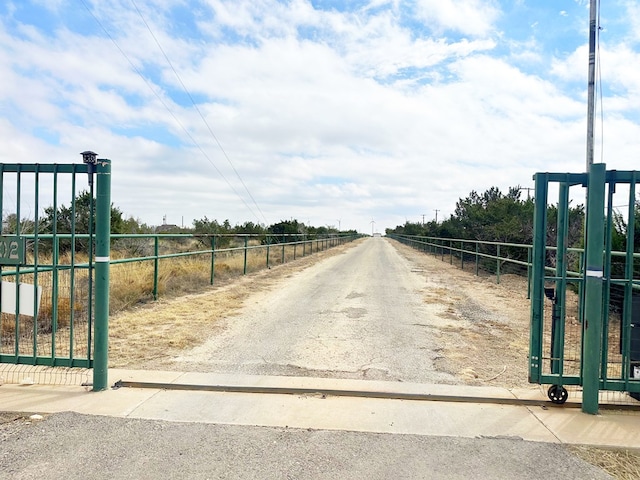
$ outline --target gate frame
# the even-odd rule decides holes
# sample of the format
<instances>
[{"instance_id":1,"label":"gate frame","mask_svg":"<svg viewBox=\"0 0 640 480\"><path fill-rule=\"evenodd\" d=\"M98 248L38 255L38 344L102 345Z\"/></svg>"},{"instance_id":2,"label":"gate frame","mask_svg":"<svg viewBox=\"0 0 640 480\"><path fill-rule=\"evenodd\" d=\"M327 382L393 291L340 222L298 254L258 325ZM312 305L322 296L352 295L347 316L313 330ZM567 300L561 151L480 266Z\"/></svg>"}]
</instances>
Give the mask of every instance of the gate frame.
<instances>
[{"instance_id":1,"label":"gate frame","mask_svg":"<svg viewBox=\"0 0 640 480\"><path fill-rule=\"evenodd\" d=\"M87 151L82 153L84 164L0 164L0 182L5 173L15 173L19 176L23 173L34 173L36 177L36 209L37 207L37 181L39 173L50 173L54 175L54 192L57 187L56 176L61 173L77 174L88 173L90 190L93 194L93 178L96 173L96 197L95 201L96 217L95 216L96 228L95 236L90 232L89 246L93 237L96 243L94 267L95 284L93 328L94 332L93 359L90 350L87 355L87 364L89 368L93 367L93 391L106 390L108 381L108 330L109 296L110 236L111 210L110 192L111 188L111 159L97 159L97 154ZM32 365L42 364L42 358L37 356L34 349L33 357L27 357ZM20 210L18 205L16 237L20 238ZM4 363L26 364L17 354L9 363L6 359ZM54 227L53 245L57 244L57 234ZM0 208L2 204L1 192L3 184L0 183ZM91 336L88 341L91 348ZM92 262L90 247L90 263ZM57 297L53 300L57 305ZM53 366L56 358L52 358ZM89 337L92 329L89 328ZM55 295L59 293L56 288Z\"/></svg>"},{"instance_id":2,"label":"gate frame","mask_svg":"<svg viewBox=\"0 0 640 480\"><path fill-rule=\"evenodd\" d=\"M534 235L532 259L530 343L529 356L529 379L531 383L550 383L549 397L557 403L565 403L568 394L562 385L583 385L582 412L598 414L599 389L640 392L640 383L629 383L629 344L630 332L620 331L623 341L621 379L606 379L608 337L604 337L604 325L608 325L611 258L612 200L616 184L629 184L629 209L626 257L633 259L636 184L640 179L640 171L606 171L606 164L591 164L588 173L577 174L567 173L538 173L534 175L535 186ZM568 278L566 261L567 247L565 243L568 225L569 187L581 185L587 189L587 203L585 233L585 249L579 278L571 279L580 285L579 308L582 331L581 372L579 376L564 376L562 363L564 343L565 295ZM558 206L557 261L553 276L545 276L548 189L549 183L558 183L560 187ZM549 296L553 302L552 329L557 326L558 330L552 336L551 373L542 373L544 314L545 281L555 282L555 295ZM626 261L625 280L624 317L630 315L633 284L633 261ZM604 204L607 184L608 188L608 203ZM605 206L607 211L605 228Z\"/></svg>"}]
</instances>

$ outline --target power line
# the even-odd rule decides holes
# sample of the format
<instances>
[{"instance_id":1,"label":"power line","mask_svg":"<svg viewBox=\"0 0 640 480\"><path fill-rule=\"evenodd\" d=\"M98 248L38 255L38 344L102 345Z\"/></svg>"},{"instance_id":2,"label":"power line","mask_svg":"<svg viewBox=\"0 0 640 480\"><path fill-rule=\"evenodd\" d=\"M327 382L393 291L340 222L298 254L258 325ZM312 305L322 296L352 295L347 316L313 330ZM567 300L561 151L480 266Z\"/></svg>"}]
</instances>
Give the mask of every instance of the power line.
<instances>
[{"instance_id":1,"label":"power line","mask_svg":"<svg viewBox=\"0 0 640 480\"><path fill-rule=\"evenodd\" d=\"M176 77L182 87L183 90L190 100L192 104L213 138L247 193L267 224L266 218L255 199L251 193L223 147L221 143L215 134L187 88L155 35L134 0L130 0L147 29Z\"/></svg>"},{"instance_id":2,"label":"power line","mask_svg":"<svg viewBox=\"0 0 640 480\"><path fill-rule=\"evenodd\" d=\"M84 0L80 0L85 8L104 32L114 45L127 61L136 73L145 83L149 89L161 103L174 120L190 139L193 144L203 155L214 168L225 182L251 213L260 223L260 218L247 203L245 200L237 191L191 134L175 115L161 96L156 91L123 50L100 21L89 8Z\"/></svg>"}]
</instances>

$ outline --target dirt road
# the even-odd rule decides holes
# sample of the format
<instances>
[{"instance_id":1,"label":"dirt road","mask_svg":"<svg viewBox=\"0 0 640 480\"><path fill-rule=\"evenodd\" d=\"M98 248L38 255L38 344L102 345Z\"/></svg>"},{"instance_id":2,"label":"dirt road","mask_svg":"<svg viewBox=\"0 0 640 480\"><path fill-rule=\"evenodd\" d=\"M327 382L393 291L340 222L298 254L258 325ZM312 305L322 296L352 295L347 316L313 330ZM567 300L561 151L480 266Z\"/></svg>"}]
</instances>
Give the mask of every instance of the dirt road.
<instances>
[{"instance_id":1,"label":"dirt road","mask_svg":"<svg viewBox=\"0 0 640 480\"><path fill-rule=\"evenodd\" d=\"M223 331L196 348L175 359L176 367L182 369L276 375L304 375L440 383L459 383L454 376L436 370L433 363L438 357L439 343L428 330L429 322L440 322L438 315L445 307L424 302L422 296L426 281L423 275L384 238L371 238L355 247L286 278L277 287L250 297L245 307L237 314L226 319Z\"/></svg>"}]
</instances>

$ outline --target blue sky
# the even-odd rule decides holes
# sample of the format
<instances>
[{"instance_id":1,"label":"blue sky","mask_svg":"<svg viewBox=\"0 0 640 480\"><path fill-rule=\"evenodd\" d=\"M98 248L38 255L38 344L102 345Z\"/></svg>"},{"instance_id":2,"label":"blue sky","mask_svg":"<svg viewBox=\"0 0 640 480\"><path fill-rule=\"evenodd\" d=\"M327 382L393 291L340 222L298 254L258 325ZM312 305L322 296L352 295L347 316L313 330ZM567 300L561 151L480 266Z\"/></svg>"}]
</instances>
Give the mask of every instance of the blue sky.
<instances>
[{"instance_id":1,"label":"blue sky","mask_svg":"<svg viewBox=\"0 0 640 480\"><path fill-rule=\"evenodd\" d=\"M79 162L79 152L90 149L113 161L112 201L127 214L150 224L185 223L204 217L240 223L248 220L268 224L292 217L316 225L335 225L370 232L372 218L378 230L411 221L446 217L454 211L456 201L473 190L483 191L491 187L532 186L531 176L538 171L583 171L585 166L588 0L290 0L7 0L0 5L0 162ZM639 169L640 158L640 1L604 0L600 10L600 53L603 123L597 126L596 158L617 169Z\"/></svg>"}]
</instances>

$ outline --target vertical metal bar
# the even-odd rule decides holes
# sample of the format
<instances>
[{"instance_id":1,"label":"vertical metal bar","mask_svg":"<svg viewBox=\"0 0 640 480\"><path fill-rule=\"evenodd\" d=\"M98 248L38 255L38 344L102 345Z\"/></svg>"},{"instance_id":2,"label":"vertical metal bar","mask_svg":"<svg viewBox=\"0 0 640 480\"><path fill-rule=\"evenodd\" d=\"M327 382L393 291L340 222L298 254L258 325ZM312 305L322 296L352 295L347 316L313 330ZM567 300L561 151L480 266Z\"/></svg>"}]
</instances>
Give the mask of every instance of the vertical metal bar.
<instances>
[{"instance_id":1,"label":"vertical metal bar","mask_svg":"<svg viewBox=\"0 0 640 480\"><path fill-rule=\"evenodd\" d=\"M0 234L4 233L2 218L3 214L3 207L4 185L4 164L0 163ZM1 285L2 277L0 276L0 306L2 302ZM2 273L2 265L0 265L0 274ZM2 350L0 344L0 353Z\"/></svg>"},{"instance_id":2,"label":"vertical metal bar","mask_svg":"<svg viewBox=\"0 0 640 480\"><path fill-rule=\"evenodd\" d=\"M268 270L270 267L270 238L271 237L267 236L266 256L266 266Z\"/></svg>"},{"instance_id":3,"label":"vertical metal bar","mask_svg":"<svg viewBox=\"0 0 640 480\"><path fill-rule=\"evenodd\" d=\"M479 272L479 244L476 240L475 245L475 275L478 276Z\"/></svg>"},{"instance_id":4,"label":"vertical metal bar","mask_svg":"<svg viewBox=\"0 0 640 480\"><path fill-rule=\"evenodd\" d=\"M500 285L500 261L501 257L500 246L498 243L496 253L497 251L496 258L496 283Z\"/></svg>"},{"instance_id":5,"label":"vertical metal bar","mask_svg":"<svg viewBox=\"0 0 640 480\"><path fill-rule=\"evenodd\" d=\"M282 258L281 263L284 264L285 262L285 248L286 238L283 234L282 241Z\"/></svg>"},{"instance_id":6,"label":"vertical metal bar","mask_svg":"<svg viewBox=\"0 0 640 480\"><path fill-rule=\"evenodd\" d=\"M111 204L111 161L107 159L99 159L96 170L97 184L96 207L96 254L95 281L96 285L95 302L95 341L93 391L106 390L108 381L108 331L109 307L110 242Z\"/></svg>"},{"instance_id":7,"label":"vertical metal bar","mask_svg":"<svg viewBox=\"0 0 640 480\"><path fill-rule=\"evenodd\" d=\"M297 240L297 238L294 242L293 247L293 258L294 262L296 260Z\"/></svg>"},{"instance_id":8,"label":"vertical metal bar","mask_svg":"<svg viewBox=\"0 0 640 480\"><path fill-rule=\"evenodd\" d=\"M532 290L529 358L529 382L539 383L541 378L542 360L542 341L544 313L544 283L546 248L548 177L547 173L539 173L534 175L535 187L534 220L532 255Z\"/></svg>"},{"instance_id":9,"label":"vertical metal bar","mask_svg":"<svg viewBox=\"0 0 640 480\"><path fill-rule=\"evenodd\" d=\"M58 166L54 165L53 179L54 215L52 254L52 283L51 292L52 296L51 343L51 365L55 365L56 351L56 339L58 327L59 283L59 242L57 225L58 221L57 215L58 209Z\"/></svg>"},{"instance_id":10,"label":"vertical metal bar","mask_svg":"<svg viewBox=\"0 0 640 480\"><path fill-rule=\"evenodd\" d=\"M38 238L39 218L38 214L39 210L39 168L36 166L34 182L34 241L33 280L34 295L33 304L33 310L34 314L33 321L33 351L34 363L38 353L37 334L38 336L38 297L37 293L38 285Z\"/></svg>"},{"instance_id":11,"label":"vertical metal bar","mask_svg":"<svg viewBox=\"0 0 640 480\"><path fill-rule=\"evenodd\" d=\"M562 380L564 361L564 347L566 308L566 289L567 253L568 231L569 187L566 182L561 182L559 186L559 195L557 225L556 258L556 268L555 277L562 279L555 282L555 298L553 307L555 311L552 317L553 323L551 372L560 375L559 385L562 385Z\"/></svg>"},{"instance_id":12,"label":"vertical metal bar","mask_svg":"<svg viewBox=\"0 0 640 480\"><path fill-rule=\"evenodd\" d=\"M210 284L213 285L214 284L215 270L215 247L216 245L215 240L215 236L211 236L210 239L212 253L211 254L211 265L210 280Z\"/></svg>"},{"instance_id":13,"label":"vertical metal bar","mask_svg":"<svg viewBox=\"0 0 640 480\"><path fill-rule=\"evenodd\" d=\"M16 265L15 286L16 286L15 301L16 308L15 313L15 327L14 331L15 337L15 351L16 361L17 363L20 352L19 345L20 332L19 315L19 307L20 303L19 299L20 285L20 267ZM21 236L21 221L20 223L21 215L21 166L18 164L17 178L16 201L16 235Z\"/></svg>"},{"instance_id":14,"label":"vertical metal bar","mask_svg":"<svg viewBox=\"0 0 640 480\"><path fill-rule=\"evenodd\" d=\"M159 278L159 236L155 234L154 239L154 273L153 294L154 300L158 300Z\"/></svg>"},{"instance_id":15,"label":"vertical metal bar","mask_svg":"<svg viewBox=\"0 0 640 480\"><path fill-rule=\"evenodd\" d=\"M450 263L452 266L453 262L453 242L451 239L449 242L449 249Z\"/></svg>"},{"instance_id":16,"label":"vertical metal bar","mask_svg":"<svg viewBox=\"0 0 640 480\"><path fill-rule=\"evenodd\" d=\"M602 335L601 360L600 373L601 371L602 388L607 390L608 370L608 341L609 319L610 287L611 289L611 266L612 236L611 234L613 226L613 196L615 192L615 180L608 182L606 215L605 238L604 237L605 247L603 273L603 299L602 324L603 331Z\"/></svg>"},{"instance_id":17,"label":"vertical metal bar","mask_svg":"<svg viewBox=\"0 0 640 480\"><path fill-rule=\"evenodd\" d=\"M90 175L89 188L90 219L89 223L88 258L88 320L88 328L87 345L88 359L91 365L93 361L93 334L95 326L94 321L94 254L94 214L95 210L94 199L94 182L93 180L94 170L90 169L88 174Z\"/></svg>"},{"instance_id":18,"label":"vertical metal bar","mask_svg":"<svg viewBox=\"0 0 640 480\"><path fill-rule=\"evenodd\" d=\"M75 317L74 313L75 307L75 269L76 227L75 223L76 215L76 174L75 169L72 175L71 195L72 193L71 215L73 220L71 227L71 240L70 263L70 295L69 302L70 306L69 339L69 355L70 361L73 361L74 355L74 343Z\"/></svg>"},{"instance_id":19,"label":"vertical metal bar","mask_svg":"<svg viewBox=\"0 0 640 480\"><path fill-rule=\"evenodd\" d=\"M631 180L629 189L627 234L626 243L625 270L625 285L623 315L621 326L622 362L622 377L625 382L625 389L628 391L629 378L631 377L630 352L631 334L631 326L633 298L634 251L635 237L635 204L636 178L637 172L634 172Z\"/></svg>"},{"instance_id":20,"label":"vertical metal bar","mask_svg":"<svg viewBox=\"0 0 640 480\"><path fill-rule=\"evenodd\" d=\"M603 271L604 223L603 217L605 202L605 164L592 164L589 173L587 199L587 224L585 258L585 319L583 325L584 334L583 357L583 395L582 412L593 414L598 413L598 403L600 372L601 347L602 343Z\"/></svg>"},{"instance_id":21,"label":"vertical metal bar","mask_svg":"<svg viewBox=\"0 0 640 480\"><path fill-rule=\"evenodd\" d=\"M246 275L247 271L247 252L248 242L248 238L246 235L244 238L244 260L243 275Z\"/></svg>"},{"instance_id":22,"label":"vertical metal bar","mask_svg":"<svg viewBox=\"0 0 640 480\"><path fill-rule=\"evenodd\" d=\"M531 270L532 254L531 247L527 245L527 299L531 299Z\"/></svg>"}]
</instances>

